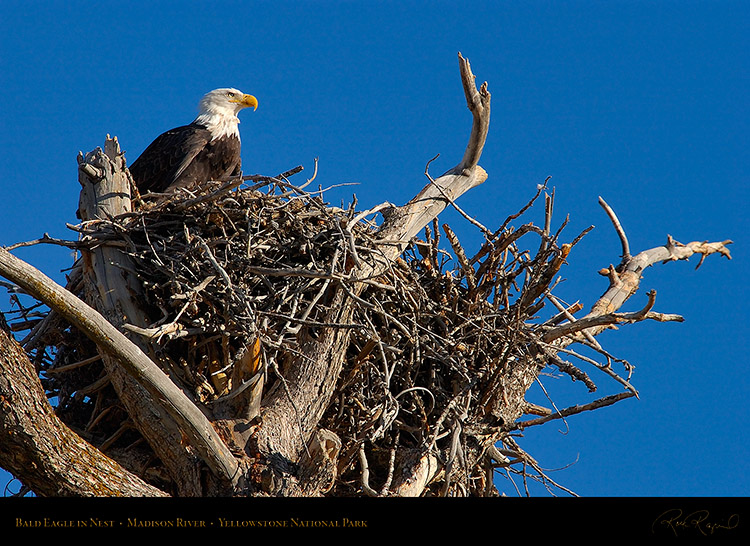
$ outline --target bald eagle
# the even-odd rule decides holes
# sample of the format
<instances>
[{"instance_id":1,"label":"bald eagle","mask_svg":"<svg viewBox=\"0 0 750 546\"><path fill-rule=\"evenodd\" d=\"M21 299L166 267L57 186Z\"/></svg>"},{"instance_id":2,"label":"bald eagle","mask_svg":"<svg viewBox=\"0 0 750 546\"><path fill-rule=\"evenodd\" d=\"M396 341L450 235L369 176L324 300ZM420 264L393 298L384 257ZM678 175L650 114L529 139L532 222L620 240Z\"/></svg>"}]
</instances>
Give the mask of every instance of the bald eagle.
<instances>
[{"instance_id":1,"label":"bald eagle","mask_svg":"<svg viewBox=\"0 0 750 546\"><path fill-rule=\"evenodd\" d=\"M242 108L251 107L256 110L258 104L256 98L233 88L220 88L207 93L199 103L199 114L192 123L167 131L156 138L136 160L129 169L139 193L153 192L158 193L169 192L177 188L190 186L239 174L241 169L239 123L237 115Z\"/></svg>"}]
</instances>

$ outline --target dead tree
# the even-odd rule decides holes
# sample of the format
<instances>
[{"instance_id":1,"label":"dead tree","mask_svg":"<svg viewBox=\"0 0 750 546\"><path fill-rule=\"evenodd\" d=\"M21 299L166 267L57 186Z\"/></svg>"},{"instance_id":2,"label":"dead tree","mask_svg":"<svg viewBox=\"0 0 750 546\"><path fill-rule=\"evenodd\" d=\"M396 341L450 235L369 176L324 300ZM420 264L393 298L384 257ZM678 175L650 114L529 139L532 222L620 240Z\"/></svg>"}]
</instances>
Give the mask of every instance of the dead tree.
<instances>
[{"instance_id":1,"label":"dead tree","mask_svg":"<svg viewBox=\"0 0 750 546\"><path fill-rule=\"evenodd\" d=\"M615 324L648 320L682 320L679 316L654 312L655 293L640 312L622 313L618 310L638 289L644 268L657 263L719 253L729 258L728 242L679 244L670 237L665 245L633 254L614 211L600 199L622 241L622 260L602 271L610 286L584 317L574 317L584 306L564 303L553 294L559 272L586 231L562 243L563 227L552 231L553 198L542 185L528 203L492 231L462 211L455 200L488 179L479 162L490 124L490 97L486 83L477 89L469 63L459 55L460 74L473 123L465 154L457 166L433 180L405 206L383 204L364 211L331 207L319 191L289 182L302 168L278 175L213 182L152 201L137 196L116 138L78 160L81 194L77 242L44 238L0 250L0 273L36 303L19 303L14 319L0 331L0 463L38 495L321 496L492 496L496 471L534 472L555 486L513 438L514 431L634 397L631 367L602 348L595 336ZM527 403L524 395L548 365L595 392L597 387L584 365L621 384L623 392L559 411ZM19 245L35 243L65 244L80 252L65 289L9 253ZM485 239L475 256L468 256L451 226L437 224L438 213L450 206L459 211ZM511 225L544 195L545 225ZM575 343L593 348L601 357L598 361L573 349ZM555 311L546 319L538 319L546 305ZM17 342L7 331L28 332ZM520 243L536 238L533 251ZM54 411L45 398L58 397Z\"/></svg>"}]
</instances>

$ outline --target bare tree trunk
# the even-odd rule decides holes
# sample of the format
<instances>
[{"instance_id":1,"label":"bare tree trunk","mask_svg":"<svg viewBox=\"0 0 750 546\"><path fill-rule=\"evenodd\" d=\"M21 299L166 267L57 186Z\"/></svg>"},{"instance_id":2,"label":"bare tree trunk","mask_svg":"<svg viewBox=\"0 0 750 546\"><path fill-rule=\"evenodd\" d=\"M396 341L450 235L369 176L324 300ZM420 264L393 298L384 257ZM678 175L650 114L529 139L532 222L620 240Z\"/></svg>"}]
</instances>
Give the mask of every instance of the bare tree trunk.
<instances>
[{"instance_id":1,"label":"bare tree trunk","mask_svg":"<svg viewBox=\"0 0 750 546\"><path fill-rule=\"evenodd\" d=\"M84 254L84 269L89 281L87 294L107 316L108 320L51 280L2 249L3 275L39 298L86 333L98 345L109 376L136 425L169 470L181 495L203 495L199 461L201 457L215 471L215 475L229 484L238 479L237 463L207 419L166 374L155 365L141 349L112 325L122 326L127 321L143 323L142 313L134 299L135 284L127 279L127 257L116 249L100 248ZM129 185L123 159L116 141L109 140L106 154L98 150L81 159L81 181L84 186L81 209L83 220L95 224L129 211ZM191 438L191 445L182 441L184 435ZM212 487L216 494L221 486L217 484Z\"/></svg>"},{"instance_id":2,"label":"bare tree trunk","mask_svg":"<svg viewBox=\"0 0 750 546\"><path fill-rule=\"evenodd\" d=\"M41 496L163 496L163 493L129 472L82 439L58 419L45 396L34 367L23 350L11 335L0 316L0 407L0 465L17 476L22 476L24 484Z\"/></svg>"},{"instance_id":3,"label":"bare tree trunk","mask_svg":"<svg viewBox=\"0 0 750 546\"><path fill-rule=\"evenodd\" d=\"M239 473L236 461L204 415L198 409L172 382L151 360L141 357L137 374L103 350L103 357L108 374L138 428L168 469L179 488L179 495L200 496L204 494L199 461L201 457L226 485L237 481ZM131 275L133 268L127 255L118 248L102 246L83 252L89 299L114 326L122 329L126 325L145 327L149 322L138 299L141 290L139 281ZM98 224L131 211L130 178L116 139L108 139L103 153L97 150L80 160L80 181L83 188L81 195L80 214L89 229L95 230ZM150 351L147 343L139 336L131 336L143 351ZM221 490L222 484L218 483L208 487L216 494ZM181 439L186 434L192 441L186 445Z\"/></svg>"}]
</instances>

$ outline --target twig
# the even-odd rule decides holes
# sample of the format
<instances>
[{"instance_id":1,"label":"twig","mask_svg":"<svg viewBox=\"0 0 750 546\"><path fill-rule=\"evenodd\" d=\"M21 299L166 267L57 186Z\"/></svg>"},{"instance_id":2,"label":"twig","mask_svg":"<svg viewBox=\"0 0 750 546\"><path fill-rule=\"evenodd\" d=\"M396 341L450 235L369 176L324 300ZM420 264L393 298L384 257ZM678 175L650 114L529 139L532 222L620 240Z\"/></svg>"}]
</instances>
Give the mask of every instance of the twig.
<instances>
[{"instance_id":1,"label":"twig","mask_svg":"<svg viewBox=\"0 0 750 546\"><path fill-rule=\"evenodd\" d=\"M637 322L648 319L660 321L660 322L673 321L681 322L685 319L679 315L656 313L650 311L655 301L656 292L653 290L648 292L649 299L645 307L639 311L630 313L611 313L603 315L590 316L556 327L544 334L542 338L545 342L550 342L561 337L585 330L592 327L609 325L619 323L628 323Z\"/></svg>"},{"instance_id":2,"label":"twig","mask_svg":"<svg viewBox=\"0 0 750 546\"><path fill-rule=\"evenodd\" d=\"M545 417L541 417L524 421L519 421L512 426L510 430L523 430L532 426L540 425L550 421L563 418L586 411L590 411L611 405L622 400L636 396L633 392L628 391L604 397L584 405L575 405Z\"/></svg>"},{"instance_id":3,"label":"twig","mask_svg":"<svg viewBox=\"0 0 750 546\"><path fill-rule=\"evenodd\" d=\"M85 248L87 246L79 241L70 241L51 237L45 232L41 238L25 242L21 242L5 247L5 250L10 251L14 250L18 248L31 246L39 244L51 244L65 247L75 249Z\"/></svg>"},{"instance_id":4,"label":"twig","mask_svg":"<svg viewBox=\"0 0 750 546\"><path fill-rule=\"evenodd\" d=\"M369 496L373 497L377 497L378 493L370 487L369 482L369 467L366 456L364 442L361 442L359 448L359 457L361 468L361 485L364 492Z\"/></svg>"},{"instance_id":5,"label":"twig","mask_svg":"<svg viewBox=\"0 0 750 546\"><path fill-rule=\"evenodd\" d=\"M602 206L609 217L620 239L622 248L622 260L625 261L629 260L631 256L629 244L627 237L623 228L613 209L604 200L600 195L599 200L599 204Z\"/></svg>"},{"instance_id":6,"label":"twig","mask_svg":"<svg viewBox=\"0 0 750 546\"><path fill-rule=\"evenodd\" d=\"M455 200L450 197L446 192L431 176L428 171L429 165L437 156L430 160L425 168L425 174L431 184L435 186L445 200L446 199L453 208L462 216L472 224L479 228L488 239L492 237L492 232L475 219L469 215L460 207L455 202Z\"/></svg>"}]
</instances>

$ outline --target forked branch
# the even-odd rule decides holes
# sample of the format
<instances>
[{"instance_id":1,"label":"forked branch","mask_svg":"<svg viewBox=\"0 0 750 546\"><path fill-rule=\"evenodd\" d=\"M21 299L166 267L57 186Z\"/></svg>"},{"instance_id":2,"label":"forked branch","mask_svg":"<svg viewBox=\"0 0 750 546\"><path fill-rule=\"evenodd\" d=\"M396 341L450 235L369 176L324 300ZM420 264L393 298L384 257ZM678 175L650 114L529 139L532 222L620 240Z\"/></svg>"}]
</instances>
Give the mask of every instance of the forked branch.
<instances>
[{"instance_id":1,"label":"forked branch","mask_svg":"<svg viewBox=\"0 0 750 546\"><path fill-rule=\"evenodd\" d=\"M433 180L405 205L384 214L385 220L379 231L379 236L388 256L392 258L399 254L409 241L452 202L469 190L483 183L487 178L487 172L478 164L487 136L490 118L490 103L491 97L486 82L478 89L468 60L459 54L459 62L461 78L469 109L473 117L472 129L463 158L457 165L438 178Z\"/></svg>"},{"instance_id":2,"label":"forked branch","mask_svg":"<svg viewBox=\"0 0 750 546\"><path fill-rule=\"evenodd\" d=\"M684 320L678 315L656 313L651 311L655 296L655 291L649 292L649 302L643 310L633 313L615 313L639 289L641 277L646 268L657 263L688 259L695 254L701 254L701 259L697 266L701 265L706 256L717 253L731 259L731 255L727 247L732 241L679 243L669 236L666 244L640 252L634 256L630 256L630 250L626 235L613 209L600 196L599 201L612 222L622 244L622 261L617 267L613 266L600 270L600 274L609 278L610 285L606 292L596 301L588 315L580 319L556 327L545 333L544 340L548 342L568 335L570 341L576 340L575 335L583 335L590 339L611 325L620 322L635 322L647 319L662 321L679 321Z\"/></svg>"},{"instance_id":3,"label":"forked branch","mask_svg":"<svg viewBox=\"0 0 750 546\"><path fill-rule=\"evenodd\" d=\"M287 375L292 378L284 383L284 389L270 392L265 399L264 425L259 432L258 444L269 450L269 455L295 460L304 452L304 442L312 434L335 391L336 382L343 364L350 331L329 329L315 338L303 337L300 346L300 356L293 361ZM458 165L426 186L404 206L381 211L385 220L376 234L377 252L372 254L374 260L362 261L353 268L350 275L351 279L372 279L386 270L408 245L412 238L452 202L464 193L485 181L488 175L478 164L487 135L490 110L490 96L486 84L478 91L468 61L459 54L459 63L462 83L474 121L464 157ZM348 289L343 283L331 304L331 314L326 323L347 323L360 293L367 285L362 281ZM299 415L302 430L289 430L289 415ZM400 490L407 475L394 480L396 491ZM308 407L307 411L300 413L301 407Z\"/></svg>"}]
</instances>

